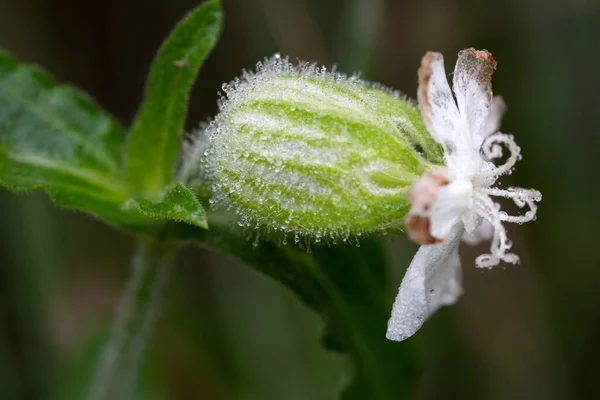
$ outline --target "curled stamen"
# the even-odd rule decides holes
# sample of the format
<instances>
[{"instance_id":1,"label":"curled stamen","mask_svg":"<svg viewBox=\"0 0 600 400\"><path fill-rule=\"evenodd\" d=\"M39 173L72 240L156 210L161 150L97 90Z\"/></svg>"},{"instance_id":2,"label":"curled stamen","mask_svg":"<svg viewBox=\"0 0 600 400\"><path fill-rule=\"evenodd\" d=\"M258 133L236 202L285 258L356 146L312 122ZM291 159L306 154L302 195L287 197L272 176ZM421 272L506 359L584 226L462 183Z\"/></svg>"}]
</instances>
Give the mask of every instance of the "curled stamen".
<instances>
[{"instance_id":1,"label":"curled stamen","mask_svg":"<svg viewBox=\"0 0 600 400\"><path fill-rule=\"evenodd\" d=\"M481 268L491 268L497 265L502 261L514 264L518 263L519 259L517 255L506 252L511 249L512 243L508 238L504 227L502 223L501 213L497 204L493 202L489 196L481 192L475 192L474 196L479 204L476 204L474 210L476 214L488 221L492 225L494 232L490 251L492 253L480 255L476 260L476 265Z\"/></svg>"},{"instance_id":2,"label":"curled stamen","mask_svg":"<svg viewBox=\"0 0 600 400\"><path fill-rule=\"evenodd\" d=\"M518 207L522 208L526 205L530 208L523 216L511 216L504 212L499 212L499 216L500 220L513 223L523 223L531 221L535 219L537 211L537 205L534 203L541 201L541 193L538 191L533 189L513 188L504 189L494 188L480 188L479 191L484 194L512 199Z\"/></svg>"},{"instance_id":3,"label":"curled stamen","mask_svg":"<svg viewBox=\"0 0 600 400\"><path fill-rule=\"evenodd\" d=\"M488 171L482 171L476 176L480 178L493 177L497 177L506 173L514 166L519 159L520 155L520 149L511 135L508 135L498 132L487 137L484 141L481 148L483 155L489 160L490 160L502 157L503 153L501 144L504 144L509 150L510 154L505 163L495 168Z\"/></svg>"}]
</instances>

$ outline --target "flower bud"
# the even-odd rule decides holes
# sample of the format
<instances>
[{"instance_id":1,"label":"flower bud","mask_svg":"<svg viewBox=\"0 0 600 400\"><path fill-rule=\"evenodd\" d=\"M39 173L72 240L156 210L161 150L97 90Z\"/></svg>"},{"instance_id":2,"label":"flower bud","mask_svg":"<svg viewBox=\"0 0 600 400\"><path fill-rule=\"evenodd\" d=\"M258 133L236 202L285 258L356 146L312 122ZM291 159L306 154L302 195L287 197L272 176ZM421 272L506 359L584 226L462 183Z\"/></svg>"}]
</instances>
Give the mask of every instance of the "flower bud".
<instances>
[{"instance_id":1,"label":"flower bud","mask_svg":"<svg viewBox=\"0 0 600 400\"><path fill-rule=\"evenodd\" d=\"M319 242L322 238L335 242L375 232L396 232L402 229L403 217L409 208L407 193L414 181L427 171L442 164L442 150L430 136L415 105L397 93L380 86L309 64L293 65L277 55L257 65L256 72L244 72L243 76L223 86L225 94L220 103L220 112L207 128L208 146L202 153L202 170L213 193L211 203L235 211L241 226L293 234L297 243L302 236Z\"/></svg>"}]
</instances>

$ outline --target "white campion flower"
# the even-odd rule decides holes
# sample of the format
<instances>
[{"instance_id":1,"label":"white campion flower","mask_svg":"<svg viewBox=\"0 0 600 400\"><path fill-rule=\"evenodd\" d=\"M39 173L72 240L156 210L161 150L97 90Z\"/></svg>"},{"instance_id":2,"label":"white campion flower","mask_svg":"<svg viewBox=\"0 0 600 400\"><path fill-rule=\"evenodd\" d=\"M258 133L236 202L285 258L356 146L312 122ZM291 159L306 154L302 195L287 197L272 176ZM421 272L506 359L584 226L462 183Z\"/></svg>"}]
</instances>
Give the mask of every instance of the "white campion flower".
<instances>
[{"instance_id":1,"label":"white campion flower","mask_svg":"<svg viewBox=\"0 0 600 400\"><path fill-rule=\"evenodd\" d=\"M541 194L537 190L516 188L500 189L495 184L499 176L509 173L520 156L520 150L512 136L498 132L505 105L500 97L492 97L491 77L497 63L489 52L466 49L459 53L454 72L453 84L454 98L448 83L441 54L429 52L423 57L419 71L418 103L423 118L431 135L443 148L446 168L429 172L413 185L409 197L412 206L406 217L406 226L409 236L422 245L414 257L401 284L388 325L387 337L392 340L401 341L413 335L440 306L453 304L461 294L461 269L458 250L461 239L470 244L491 239L490 254L480 255L476 260L477 267L490 268L502 262L516 264L519 260L518 256L509 252L511 245L502 222L524 222L534 220L537 208L535 202L541 201ZM524 215L510 216L492 200L492 196L510 198L520 208L527 206L528 210ZM490 161L503 157L503 148L508 149L508 156L502 164L497 166Z\"/></svg>"}]
</instances>

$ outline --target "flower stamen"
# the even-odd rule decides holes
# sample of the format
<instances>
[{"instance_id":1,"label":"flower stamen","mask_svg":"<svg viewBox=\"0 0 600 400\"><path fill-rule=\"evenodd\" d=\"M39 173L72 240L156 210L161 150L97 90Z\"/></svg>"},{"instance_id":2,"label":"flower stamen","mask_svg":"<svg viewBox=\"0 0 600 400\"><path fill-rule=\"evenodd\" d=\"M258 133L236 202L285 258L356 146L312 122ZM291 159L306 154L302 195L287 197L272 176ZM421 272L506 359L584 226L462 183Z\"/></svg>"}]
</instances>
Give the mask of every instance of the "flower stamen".
<instances>
[{"instance_id":1,"label":"flower stamen","mask_svg":"<svg viewBox=\"0 0 600 400\"><path fill-rule=\"evenodd\" d=\"M508 158L505 163L490 170L480 172L476 176L478 179L491 177L496 178L501 175L508 173L520 158L520 148L513 139L512 135L507 135L499 132L490 135L484 139L481 148L483 155L489 160L499 158L503 156L503 149L501 144L504 144L510 153Z\"/></svg>"},{"instance_id":2,"label":"flower stamen","mask_svg":"<svg viewBox=\"0 0 600 400\"><path fill-rule=\"evenodd\" d=\"M494 230L492 242L490 250L491 254L483 254L476 258L476 265L481 268L491 268L498 265L502 261L509 263L515 264L519 262L519 256L507 252L512 246L512 242L508 239L501 215L503 212L499 210L499 204L493 202L491 198L480 190L474 192L474 196L477 201L474 208L475 213L489 222L492 226Z\"/></svg>"},{"instance_id":3,"label":"flower stamen","mask_svg":"<svg viewBox=\"0 0 600 400\"><path fill-rule=\"evenodd\" d=\"M500 220L513 223L523 223L531 221L536 218L537 206L535 203L541 201L542 196L540 192L536 190L511 187L507 189L491 188L480 188L479 191L489 196L494 196L508 198L512 199L515 204L520 208L522 208L526 205L530 208L524 215L516 216L511 216L502 211L499 214Z\"/></svg>"}]
</instances>

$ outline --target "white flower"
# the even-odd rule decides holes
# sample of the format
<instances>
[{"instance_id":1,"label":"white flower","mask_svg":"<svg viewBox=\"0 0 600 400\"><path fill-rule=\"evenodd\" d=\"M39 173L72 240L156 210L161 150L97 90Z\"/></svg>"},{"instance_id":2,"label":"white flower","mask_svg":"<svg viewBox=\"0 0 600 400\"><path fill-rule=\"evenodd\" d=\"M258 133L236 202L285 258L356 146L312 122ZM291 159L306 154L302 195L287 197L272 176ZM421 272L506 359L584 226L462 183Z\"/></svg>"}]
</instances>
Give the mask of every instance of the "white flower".
<instances>
[{"instance_id":1,"label":"white flower","mask_svg":"<svg viewBox=\"0 0 600 400\"><path fill-rule=\"evenodd\" d=\"M516 188L501 189L495 186L498 177L509 173L520 156L520 150L512 136L497 132L505 107L501 97L492 97L491 78L496 62L489 52L467 49L459 53L453 79L454 99L447 80L441 54L430 52L423 57L419 71L418 103L428 129L433 137L443 147L446 168L428 173L414 185L409 196L412 206L406 218L406 225L409 236L422 245L413 259L401 284L388 325L387 339L401 341L413 335L440 306L454 303L461 294L461 273L458 249L461 239L470 244L491 238L490 254L481 255L475 260L478 267L490 268L502 262L517 264L519 257L509 252L511 245L502 222L522 223L535 219L536 203L541 200L541 194L536 190ZM492 200L492 196L510 198L520 208L527 206L529 210L522 215L509 216ZM503 147L510 153L498 167L490 160L503 158Z\"/></svg>"}]
</instances>

